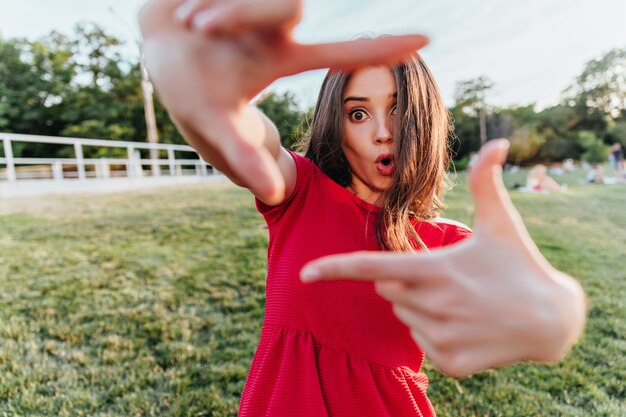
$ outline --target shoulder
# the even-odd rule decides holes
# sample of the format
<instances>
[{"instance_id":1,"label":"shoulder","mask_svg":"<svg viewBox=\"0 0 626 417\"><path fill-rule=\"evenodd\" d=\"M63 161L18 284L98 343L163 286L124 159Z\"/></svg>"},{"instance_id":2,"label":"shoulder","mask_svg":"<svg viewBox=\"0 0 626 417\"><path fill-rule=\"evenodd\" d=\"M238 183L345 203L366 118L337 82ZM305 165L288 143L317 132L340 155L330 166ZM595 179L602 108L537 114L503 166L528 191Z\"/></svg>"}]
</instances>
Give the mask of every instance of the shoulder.
<instances>
[{"instance_id":1,"label":"shoulder","mask_svg":"<svg viewBox=\"0 0 626 417\"><path fill-rule=\"evenodd\" d=\"M463 223L453 220L441 217L434 218L431 222L443 228L450 229L467 231L471 233L472 232L471 228Z\"/></svg>"},{"instance_id":2,"label":"shoulder","mask_svg":"<svg viewBox=\"0 0 626 417\"><path fill-rule=\"evenodd\" d=\"M438 217L426 222L420 222L416 229L428 247L436 247L449 245L465 239L471 236L473 232L470 227L460 222L449 219Z\"/></svg>"},{"instance_id":3,"label":"shoulder","mask_svg":"<svg viewBox=\"0 0 626 417\"><path fill-rule=\"evenodd\" d=\"M322 172L313 161L293 151L284 149L288 155L287 158L292 158L295 165L295 181L289 194L280 204L272 206L264 203L258 199L255 199L258 211L264 216L268 224L276 223L294 202L303 200L308 195L314 194Z\"/></svg>"},{"instance_id":4,"label":"shoulder","mask_svg":"<svg viewBox=\"0 0 626 417\"><path fill-rule=\"evenodd\" d=\"M321 170L313 161L297 152L289 150L285 151L290 155L294 162L296 167L297 177L297 181L298 185L302 185L310 181L314 176L318 176L319 174L323 174Z\"/></svg>"}]
</instances>

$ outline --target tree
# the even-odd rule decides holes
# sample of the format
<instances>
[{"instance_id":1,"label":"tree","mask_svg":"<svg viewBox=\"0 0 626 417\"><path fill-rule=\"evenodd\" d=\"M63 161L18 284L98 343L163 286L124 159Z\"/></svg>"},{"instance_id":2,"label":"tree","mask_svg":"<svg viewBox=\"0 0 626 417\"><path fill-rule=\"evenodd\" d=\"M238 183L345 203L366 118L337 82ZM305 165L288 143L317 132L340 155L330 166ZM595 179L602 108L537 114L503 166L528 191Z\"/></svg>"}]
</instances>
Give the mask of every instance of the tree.
<instances>
[{"instance_id":1,"label":"tree","mask_svg":"<svg viewBox=\"0 0 626 417\"><path fill-rule=\"evenodd\" d=\"M0 130L9 132L56 136L66 136L118 140L145 141L147 135L144 115L139 64L139 58L123 59L121 52L122 42L107 33L97 25L87 23L76 26L73 36L66 36L55 31L34 42L21 39L0 40ZM60 156L70 151L54 145L15 143L14 150L15 156ZM156 116L163 143L185 143L161 104L156 102ZM91 148L86 148L87 158L101 151Z\"/></svg>"},{"instance_id":2,"label":"tree","mask_svg":"<svg viewBox=\"0 0 626 417\"><path fill-rule=\"evenodd\" d=\"M76 65L71 61L72 53L68 47L63 36L53 33L50 37L36 42L29 42L23 39L0 40L0 128L4 131L31 134L53 135L58 134L61 127L59 121L59 106L69 89L70 82L76 74ZM14 148L15 156L30 156L38 150L49 152L52 145L28 144L18 143Z\"/></svg>"},{"instance_id":3,"label":"tree","mask_svg":"<svg viewBox=\"0 0 626 417\"><path fill-rule=\"evenodd\" d=\"M124 59L120 53L123 42L108 34L99 26L92 24L81 24L75 28L74 58L79 64L80 76L73 80L74 89L65 97L63 117L66 125L60 134L68 136L144 142L147 137L147 132L141 84L142 80L140 70L139 57ZM157 126L162 133L161 142L180 144L184 142L162 105L155 102ZM101 149L92 151L101 154Z\"/></svg>"},{"instance_id":4,"label":"tree","mask_svg":"<svg viewBox=\"0 0 626 417\"><path fill-rule=\"evenodd\" d=\"M261 99L257 105L277 126L283 146L293 151L303 133L301 128L305 117L306 113L300 110L297 105L293 93L289 92L278 94L271 92Z\"/></svg>"},{"instance_id":5,"label":"tree","mask_svg":"<svg viewBox=\"0 0 626 417\"><path fill-rule=\"evenodd\" d=\"M471 117L479 117L479 125L480 145L484 144L487 140L486 123L487 108L486 97L487 92L495 85L487 76L480 76L473 79L462 81L457 83L455 91L455 106L461 109L463 113Z\"/></svg>"},{"instance_id":6,"label":"tree","mask_svg":"<svg viewBox=\"0 0 626 417\"><path fill-rule=\"evenodd\" d=\"M575 127L581 123L574 107L564 104L559 104L543 110L537 114L538 122L538 129L545 140L539 151L538 155L541 160L561 161L568 158L575 159L579 159L580 155L583 150L577 140Z\"/></svg>"},{"instance_id":7,"label":"tree","mask_svg":"<svg viewBox=\"0 0 626 417\"><path fill-rule=\"evenodd\" d=\"M615 141L614 130L615 123L626 118L626 48L618 48L609 51L599 58L587 62L583 71L565 91L563 103L573 109L575 115L573 128L576 132L585 131L592 132L607 143Z\"/></svg>"},{"instance_id":8,"label":"tree","mask_svg":"<svg viewBox=\"0 0 626 417\"><path fill-rule=\"evenodd\" d=\"M626 113L626 48L622 49L615 48L599 58L589 61L582 72L565 92L567 103L584 110L588 114L598 112L612 119L616 118Z\"/></svg>"},{"instance_id":9,"label":"tree","mask_svg":"<svg viewBox=\"0 0 626 417\"><path fill-rule=\"evenodd\" d=\"M610 144L615 143L621 143L623 147L626 146L626 115L621 119L619 119L612 123L610 125L607 136L606 135L605 141Z\"/></svg>"},{"instance_id":10,"label":"tree","mask_svg":"<svg viewBox=\"0 0 626 417\"><path fill-rule=\"evenodd\" d=\"M538 153L545 140L539 129L540 121L533 105L503 108L495 111L490 118L490 128L495 137L505 137L509 139L510 145L508 160L520 165L534 158Z\"/></svg>"},{"instance_id":11,"label":"tree","mask_svg":"<svg viewBox=\"0 0 626 417\"><path fill-rule=\"evenodd\" d=\"M452 126L449 141L453 157L456 161L468 157L470 153L477 151L480 147L479 126L479 119L474 117L469 116L463 112L461 107L455 106L449 109L452 119Z\"/></svg>"},{"instance_id":12,"label":"tree","mask_svg":"<svg viewBox=\"0 0 626 417\"><path fill-rule=\"evenodd\" d=\"M577 139L584 151L581 156L581 159L590 163L601 163L607 161L608 151L608 146L604 145L606 144L592 132L583 131L578 133Z\"/></svg>"}]
</instances>

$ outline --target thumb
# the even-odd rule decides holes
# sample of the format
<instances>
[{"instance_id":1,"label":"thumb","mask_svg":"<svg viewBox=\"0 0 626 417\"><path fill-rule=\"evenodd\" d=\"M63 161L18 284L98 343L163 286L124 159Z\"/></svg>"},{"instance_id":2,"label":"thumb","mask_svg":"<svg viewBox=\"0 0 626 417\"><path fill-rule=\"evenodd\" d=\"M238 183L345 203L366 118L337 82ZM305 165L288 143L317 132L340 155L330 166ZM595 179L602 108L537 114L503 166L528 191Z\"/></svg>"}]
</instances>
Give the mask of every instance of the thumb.
<instances>
[{"instance_id":1,"label":"thumb","mask_svg":"<svg viewBox=\"0 0 626 417\"><path fill-rule=\"evenodd\" d=\"M504 186L502 178L502 165L506 160L509 147L509 143L505 138L488 141L481 149L476 163L472 168L469 175L469 188L474 200L475 208L475 230L486 229L504 231L512 226L511 217L517 215L516 211Z\"/></svg>"}]
</instances>

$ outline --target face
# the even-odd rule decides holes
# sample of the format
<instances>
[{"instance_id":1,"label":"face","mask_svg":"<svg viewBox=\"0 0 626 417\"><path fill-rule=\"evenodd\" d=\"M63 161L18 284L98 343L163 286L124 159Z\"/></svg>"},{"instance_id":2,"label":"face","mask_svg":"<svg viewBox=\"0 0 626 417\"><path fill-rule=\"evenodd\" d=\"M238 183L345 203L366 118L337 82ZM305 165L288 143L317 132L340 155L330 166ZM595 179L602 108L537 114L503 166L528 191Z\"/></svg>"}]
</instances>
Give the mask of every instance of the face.
<instances>
[{"instance_id":1,"label":"face","mask_svg":"<svg viewBox=\"0 0 626 417\"><path fill-rule=\"evenodd\" d=\"M342 148L352 172L352 184L348 187L362 199L375 204L379 201L380 196L392 183L394 167L393 131L397 97L395 77L388 67L378 66L357 70L351 77L345 89L343 97L343 141Z\"/></svg>"}]
</instances>

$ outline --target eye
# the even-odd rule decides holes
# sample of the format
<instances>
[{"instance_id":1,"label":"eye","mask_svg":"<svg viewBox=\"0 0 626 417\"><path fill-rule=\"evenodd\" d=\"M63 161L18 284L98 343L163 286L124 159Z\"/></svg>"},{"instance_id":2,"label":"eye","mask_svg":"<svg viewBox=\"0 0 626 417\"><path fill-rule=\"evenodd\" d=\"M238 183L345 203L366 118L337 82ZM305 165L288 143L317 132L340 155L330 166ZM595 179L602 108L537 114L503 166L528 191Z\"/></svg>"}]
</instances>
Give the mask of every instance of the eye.
<instances>
[{"instance_id":1,"label":"eye","mask_svg":"<svg viewBox=\"0 0 626 417\"><path fill-rule=\"evenodd\" d=\"M391 110L390 113L391 116L395 116L396 114L397 109L397 105L394 105Z\"/></svg>"},{"instance_id":2,"label":"eye","mask_svg":"<svg viewBox=\"0 0 626 417\"><path fill-rule=\"evenodd\" d=\"M350 121L351 120L356 122L360 122L366 119L367 115L367 114L364 110L360 109L355 109L349 112Z\"/></svg>"}]
</instances>

